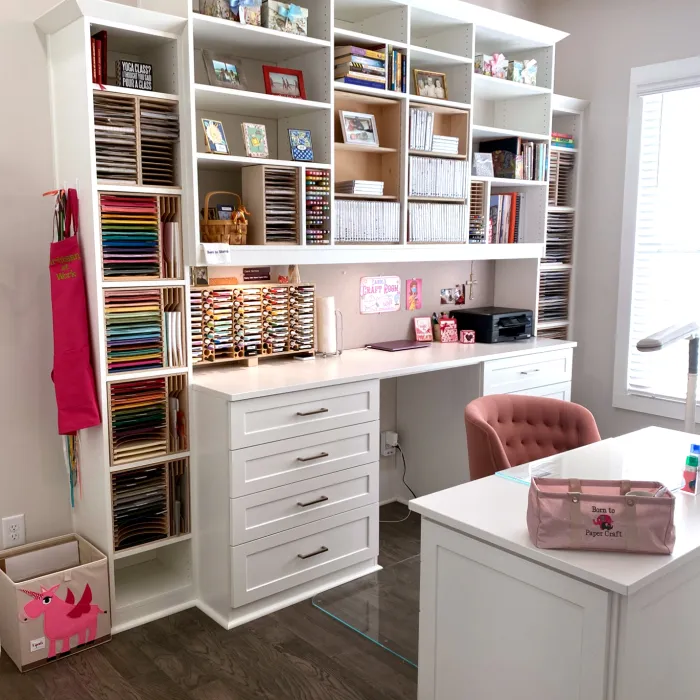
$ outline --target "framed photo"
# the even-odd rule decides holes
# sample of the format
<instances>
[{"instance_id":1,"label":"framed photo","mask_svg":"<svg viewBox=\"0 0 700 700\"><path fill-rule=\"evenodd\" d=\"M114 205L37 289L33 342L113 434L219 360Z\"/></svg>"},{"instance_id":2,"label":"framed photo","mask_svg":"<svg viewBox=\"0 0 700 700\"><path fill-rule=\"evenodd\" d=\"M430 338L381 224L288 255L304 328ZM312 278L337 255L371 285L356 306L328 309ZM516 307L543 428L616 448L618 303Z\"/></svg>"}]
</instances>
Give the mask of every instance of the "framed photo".
<instances>
[{"instance_id":1,"label":"framed photo","mask_svg":"<svg viewBox=\"0 0 700 700\"><path fill-rule=\"evenodd\" d=\"M448 92L446 75L442 73L418 69L414 69L414 81L415 93L420 96L441 99L448 99Z\"/></svg>"},{"instance_id":2,"label":"framed photo","mask_svg":"<svg viewBox=\"0 0 700 700\"><path fill-rule=\"evenodd\" d=\"M198 267L194 266L190 268L190 273L191 277L190 281L192 286L208 286L209 282L208 275L208 269L206 266Z\"/></svg>"},{"instance_id":3,"label":"framed photo","mask_svg":"<svg viewBox=\"0 0 700 700\"><path fill-rule=\"evenodd\" d=\"M295 129L288 129L292 160L309 162L313 161L313 154L311 138L311 133L309 130Z\"/></svg>"},{"instance_id":4,"label":"framed photo","mask_svg":"<svg viewBox=\"0 0 700 700\"><path fill-rule=\"evenodd\" d=\"M240 59L221 55L206 50L202 52L208 78L210 85L231 89L242 90L247 89L247 82L243 71L241 65Z\"/></svg>"},{"instance_id":5,"label":"framed photo","mask_svg":"<svg viewBox=\"0 0 700 700\"><path fill-rule=\"evenodd\" d=\"M220 121L203 118L201 119L204 131L206 147L208 152L223 155L228 155L230 151L225 136L223 125Z\"/></svg>"},{"instance_id":6,"label":"framed photo","mask_svg":"<svg viewBox=\"0 0 700 700\"><path fill-rule=\"evenodd\" d=\"M289 97L299 99L306 99L306 96L302 71L273 66L263 65L263 70L266 94Z\"/></svg>"},{"instance_id":7,"label":"framed photo","mask_svg":"<svg viewBox=\"0 0 700 700\"><path fill-rule=\"evenodd\" d=\"M369 146L379 146L379 141L375 117L373 114L344 111L340 111L339 115L342 129L343 137L345 143L352 143Z\"/></svg>"},{"instance_id":8,"label":"framed photo","mask_svg":"<svg viewBox=\"0 0 700 700\"><path fill-rule=\"evenodd\" d=\"M246 153L247 157L260 158L268 158L269 152L265 126L251 123L242 123L241 125Z\"/></svg>"}]
</instances>

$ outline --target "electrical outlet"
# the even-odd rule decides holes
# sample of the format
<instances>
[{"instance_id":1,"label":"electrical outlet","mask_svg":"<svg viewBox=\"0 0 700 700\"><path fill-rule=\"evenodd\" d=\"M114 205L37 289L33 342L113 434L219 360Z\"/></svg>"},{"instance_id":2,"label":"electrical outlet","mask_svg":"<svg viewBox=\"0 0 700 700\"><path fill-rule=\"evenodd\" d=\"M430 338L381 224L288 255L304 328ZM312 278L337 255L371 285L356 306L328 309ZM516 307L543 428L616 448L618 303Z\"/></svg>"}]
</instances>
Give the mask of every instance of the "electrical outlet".
<instances>
[{"instance_id":1,"label":"electrical outlet","mask_svg":"<svg viewBox=\"0 0 700 700\"><path fill-rule=\"evenodd\" d=\"M381 456L391 456L395 454L396 448L395 446L398 442L398 434L393 431L385 431L381 433Z\"/></svg>"},{"instance_id":2,"label":"electrical outlet","mask_svg":"<svg viewBox=\"0 0 700 700\"><path fill-rule=\"evenodd\" d=\"M3 547L6 549L26 544L25 519L23 513L18 515L10 516L2 519L2 527Z\"/></svg>"}]
</instances>

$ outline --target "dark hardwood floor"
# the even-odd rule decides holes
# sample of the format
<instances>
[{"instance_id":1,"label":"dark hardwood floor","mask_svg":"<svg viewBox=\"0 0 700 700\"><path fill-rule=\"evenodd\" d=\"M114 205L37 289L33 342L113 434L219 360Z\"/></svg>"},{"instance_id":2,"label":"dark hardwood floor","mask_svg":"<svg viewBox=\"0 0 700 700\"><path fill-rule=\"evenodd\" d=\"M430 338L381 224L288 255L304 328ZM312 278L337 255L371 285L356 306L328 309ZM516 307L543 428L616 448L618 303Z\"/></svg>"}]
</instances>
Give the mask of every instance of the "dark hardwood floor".
<instances>
[{"instance_id":1,"label":"dark hardwood floor","mask_svg":"<svg viewBox=\"0 0 700 700\"><path fill-rule=\"evenodd\" d=\"M308 600L227 632L195 608L117 635L109 643L21 675L5 653L0 660L0 700L415 700L417 672L413 667L318 610ZM380 528L380 565L390 566L419 553L420 519L415 513L406 522L394 524L382 524ZM397 503L381 508L381 520L396 520L405 516L406 508Z\"/></svg>"}]
</instances>

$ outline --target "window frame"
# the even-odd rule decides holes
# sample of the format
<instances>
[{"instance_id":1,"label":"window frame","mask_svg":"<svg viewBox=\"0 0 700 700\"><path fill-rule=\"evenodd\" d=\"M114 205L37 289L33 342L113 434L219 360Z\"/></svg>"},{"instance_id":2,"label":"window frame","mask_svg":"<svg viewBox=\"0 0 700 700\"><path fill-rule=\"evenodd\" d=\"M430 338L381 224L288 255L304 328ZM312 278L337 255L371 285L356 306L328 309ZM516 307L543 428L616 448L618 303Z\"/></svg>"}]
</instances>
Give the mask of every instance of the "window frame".
<instances>
[{"instance_id":1,"label":"window frame","mask_svg":"<svg viewBox=\"0 0 700 700\"><path fill-rule=\"evenodd\" d=\"M631 72L629 100L627 140L620 253L618 297L612 407L683 420L685 403L682 399L641 396L630 392L627 387L634 265L642 119L642 97L649 94L689 88L700 87L700 56L634 68Z\"/></svg>"}]
</instances>

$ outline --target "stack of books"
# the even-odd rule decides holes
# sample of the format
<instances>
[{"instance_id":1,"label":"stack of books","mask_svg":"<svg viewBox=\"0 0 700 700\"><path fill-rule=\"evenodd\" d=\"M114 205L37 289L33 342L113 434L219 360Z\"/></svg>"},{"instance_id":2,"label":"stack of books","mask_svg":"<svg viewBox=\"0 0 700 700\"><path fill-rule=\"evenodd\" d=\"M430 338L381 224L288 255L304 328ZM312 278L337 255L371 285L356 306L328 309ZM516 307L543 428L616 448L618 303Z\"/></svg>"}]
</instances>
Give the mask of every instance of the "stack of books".
<instances>
[{"instance_id":1,"label":"stack of books","mask_svg":"<svg viewBox=\"0 0 700 700\"><path fill-rule=\"evenodd\" d=\"M437 135L433 135L432 140L432 152L448 155L457 155L459 144L459 137L454 137Z\"/></svg>"},{"instance_id":2,"label":"stack of books","mask_svg":"<svg viewBox=\"0 0 700 700\"><path fill-rule=\"evenodd\" d=\"M575 148L574 140L572 135L555 132L552 132L552 145L554 146L573 149Z\"/></svg>"},{"instance_id":3,"label":"stack of books","mask_svg":"<svg viewBox=\"0 0 700 700\"><path fill-rule=\"evenodd\" d=\"M384 52L350 45L336 46L334 50L334 77L336 81L349 84L380 89L386 89L386 56Z\"/></svg>"},{"instance_id":4,"label":"stack of books","mask_svg":"<svg viewBox=\"0 0 700 700\"><path fill-rule=\"evenodd\" d=\"M390 59L388 63L388 80L387 89L391 91L405 93L406 91L406 56L395 49L391 50Z\"/></svg>"},{"instance_id":5,"label":"stack of books","mask_svg":"<svg viewBox=\"0 0 700 700\"><path fill-rule=\"evenodd\" d=\"M409 202L408 207L408 237L410 243L466 243L468 239L468 229L469 209L466 205Z\"/></svg>"},{"instance_id":6,"label":"stack of books","mask_svg":"<svg viewBox=\"0 0 700 700\"><path fill-rule=\"evenodd\" d=\"M399 243L399 237L401 213L399 202L337 200L335 204L335 240L344 243Z\"/></svg>"},{"instance_id":7,"label":"stack of books","mask_svg":"<svg viewBox=\"0 0 700 700\"><path fill-rule=\"evenodd\" d=\"M544 143L524 142L522 144L523 168L523 174L522 179L534 181L544 181L548 179L548 144Z\"/></svg>"},{"instance_id":8,"label":"stack of books","mask_svg":"<svg viewBox=\"0 0 700 700\"><path fill-rule=\"evenodd\" d=\"M335 187L337 193L346 194L361 195L382 196L384 191L384 181L359 180L337 181Z\"/></svg>"},{"instance_id":9,"label":"stack of books","mask_svg":"<svg viewBox=\"0 0 700 700\"><path fill-rule=\"evenodd\" d=\"M435 158L428 158L421 156L409 156L409 196L433 197L463 199L467 199L467 187L468 165L466 161Z\"/></svg>"},{"instance_id":10,"label":"stack of books","mask_svg":"<svg viewBox=\"0 0 700 700\"><path fill-rule=\"evenodd\" d=\"M491 195L489 214L489 220L488 243L520 243L520 227L521 213L524 195L516 192Z\"/></svg>"}]
</instances>

